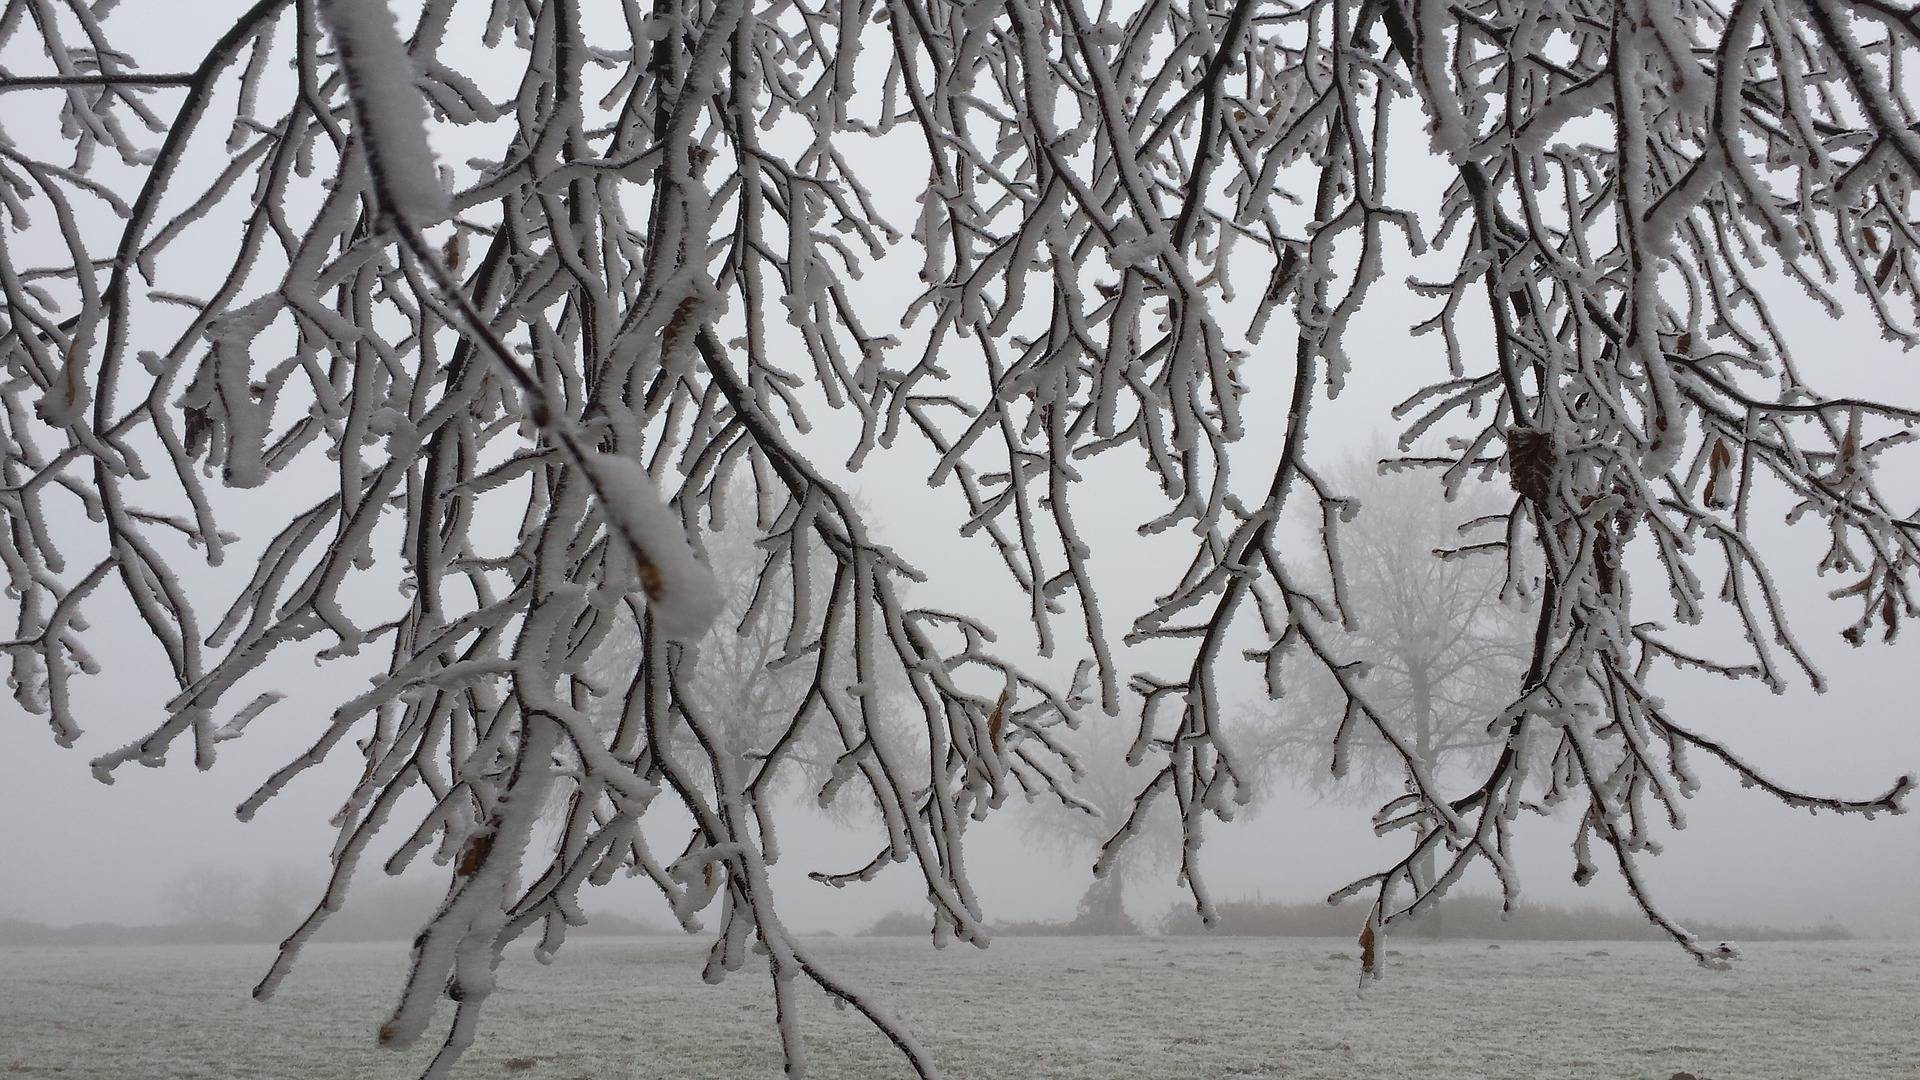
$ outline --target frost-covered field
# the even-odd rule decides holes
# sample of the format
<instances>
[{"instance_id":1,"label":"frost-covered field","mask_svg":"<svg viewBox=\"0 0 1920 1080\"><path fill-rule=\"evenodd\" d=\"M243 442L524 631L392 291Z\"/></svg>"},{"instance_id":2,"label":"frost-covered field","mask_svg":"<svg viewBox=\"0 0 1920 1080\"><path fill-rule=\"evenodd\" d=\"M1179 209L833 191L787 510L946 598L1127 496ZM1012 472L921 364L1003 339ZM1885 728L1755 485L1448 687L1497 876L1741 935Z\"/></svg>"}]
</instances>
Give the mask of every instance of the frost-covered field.
<instances>
[{"instance_id":1,"label":"frost-covered field","mask_svg":"<svg viewBox=\"0 0 1920 1080\"><path fill-rule=\"evenodd\" d=\"M1912 1033L1920 1028L1920 943L1756 944L1733 972L1701 972L1670 947L1627 943L1397 943L1388 979L1357 995L1349 944L1302 939L1148 940L1003 939L985 953L960 947L938 953L919 941L830 940L816 943L822 959L893 1003L952 1077L1157 1077L1438 1078L1669 1077L1684 1070L1708 1079L1920 1077ZM256 947L89 949L0 948L0 1074L36 1077L370 1079L413 1075L427 1054L376 1051L371 1037L399 984L402 945L316 945L273 1003L252 1004L246 992L268 956ZM577 942L549 969L514 950L479 1042L457 1072L461 1077L650 1078L778 1076L779 1068L765 979L744 973L715 988L700 983L697 942L654 939ZM901 1077L903 1064L857 1017L814 997L806 1023L815 1077Z\"/></svg>"}]
</instances>

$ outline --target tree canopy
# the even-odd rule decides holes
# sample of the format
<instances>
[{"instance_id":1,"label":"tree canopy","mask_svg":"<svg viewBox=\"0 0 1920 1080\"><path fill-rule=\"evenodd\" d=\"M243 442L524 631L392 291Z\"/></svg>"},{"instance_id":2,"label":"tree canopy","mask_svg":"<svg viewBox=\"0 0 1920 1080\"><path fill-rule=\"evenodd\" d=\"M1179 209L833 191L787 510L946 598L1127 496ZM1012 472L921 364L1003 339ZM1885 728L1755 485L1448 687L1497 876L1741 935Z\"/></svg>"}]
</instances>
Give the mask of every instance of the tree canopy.
<instances>
[{"instance_id":1,"label":"tree canopy","mask_svg":"<svg viewBox=\"0 0 1920 1080\"><path fill-rule=\"evenodd\" d=\"M1503 746L1463 794L1444 793L1419 761L1383 817L1447 848L1433 877L1414 880L1416 851L1347 887L1374 896L1364 942L1435 901L1476 861L1514 890L1508 826L1524 806L1572 802L1579 876L1608 861L1649 914L1704 963L1726 958L1662 914L1639 869L1711 760L1791 806L1860 814L1899 809L1909 778L1868 794L1802 792L1668 710L1649 682L1673 663L1779 687L1823 678L1782 607L1781 577L1844 573L1858 642L1914 615L1917 522L1892 484L1920 404L1830 392L1775 317L1783 296L1875 320L1893 345L1911 346L1920 238L1908 216L1920 153L1910 82L1920 21L1887 0L1151 0L1091 7L1082 0L421 0L397 23L384 0L260 0L192 20L211 40L176 66L141 66L160 43L117 28L137 4L18 0L1 6L0 549L13 605L10 688L64 745L82 735L69 687L118 661L92 647L109 593L129 604L176 683L149 733L93 759L98 777L188 753L202 769L279 695L248 680L275 656L383 655L383 675L312 720L313 742L238 808L243 818L330 754L365 758L340 812L332 882L257 991L269 995L370 854L394 871L436 846L450 880L382 1042L418 1040L442 993L459 1003L432 1076L468 1046L505 943L537 930L546 956L580 917L579 889L628 868L650 876L681 915L718 910L710 977L767 952L790 1071L804 1068L794 986L809 980L873 1018L923 1075L934 1066L877 1003L833 976L781 924L765 870L772 756L743 764L716 750L683 684L725 603L702 552L737 490L749 489L764 604L783 592L779 661L810 673L788 727L822 731L883 824L871 862L818 875L840 885L905 862L923 879L940 935L980 941L983 914L966 875L964 828L1021 792L1071 792L1073 770L1053 729L1088 707L1131 718L1130 760L1149 764L1135 813L1170 802L1183 822L1178 874L1209 914L1200 836L1249 793L1223 700L1229 669L1250 662L1277 692L1289 654L1325 669L1357 728L1392 729L1344 652L1340 489L1308 448L1318 415L1355 378L1406 382L1402 448L1443 487L1505 472L1514 493L1477 552L1537 564L1542 582L1527 660L1491 725ZM880 542L845 475L911 445L935 460L928 479L1024 596L1030 646L978 613L915 604L905 585L942 569ZM1118 497L1093 479L1110 462L1157 503L1137 524L1182 550L1141 610L1117 610L1080 513ZM1418 298L1432 359L1355 351L1355 318L1384 290ZM881 666L905 672L915 741L896 746L879 714ZM591 679L587 661L618 626L642 644L623 686ZM1737 655L1698 655L1668 629L1715 617L1742 627ZM179 567L258 557L231 595L201 595ZM684 847L654 851L640 822L663 803L692 818ZM1756 522L1785 517L1828 538L1811 562ZM556 789L580 808L549 848L529 846ZM273 486L273 519L227 513L221 490ZM1320 520L1313 573L1278 525L1300 511ZM838 462L809 451L824 414L850 433ZM926 187L908 221L885 212L906 174ZM919 263L906 300L863 272ZM664 749L690 736L710 753L703 771Z\"/></svg>"}]
</instances>

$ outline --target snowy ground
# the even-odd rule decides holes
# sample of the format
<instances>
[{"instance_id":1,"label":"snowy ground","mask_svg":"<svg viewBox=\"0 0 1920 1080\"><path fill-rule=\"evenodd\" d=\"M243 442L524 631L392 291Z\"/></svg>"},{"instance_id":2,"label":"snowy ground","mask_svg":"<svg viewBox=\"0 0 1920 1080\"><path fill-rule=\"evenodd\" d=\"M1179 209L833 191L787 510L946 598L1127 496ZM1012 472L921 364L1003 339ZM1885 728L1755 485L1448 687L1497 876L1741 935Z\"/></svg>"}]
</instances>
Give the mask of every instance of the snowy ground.
<instances>
[{"instance_id":1,"label":"snowy ground","mask_svg":"<svg viewBox=\"0 0 1920 1080\"><path fill-rule=\"evenodd\" d=\"M1306 939L999 940L987 953L960 947L937 953L920 941L827 940L815 943L821 959L892 1003L952 1077L1511 1078L1668 1078L1683 1069L1707 1080L1920 1077L1912 1033L1920 1027L1920 943L1755 944L1731 973L1702 972L1671 948L1648 944L1400 942L1387 979L1357 996L1349 943ZM271 1004L252 1004L246 992L267 961L259 947L0 948L0 1076L143 1078L395 1078L415 1075L429 1051L379 1052L371 1037L399 985L402 945L316 945ZM549 969L512 953L483 1031L457 1076L603 1079L779 1076L766 980L744 972L713 988L699 982L700 944L685 940L578 941ZM901 1061L855 1017L816 997L805 1020L816 1077L874 1078L907 1075Z\"/></svg>"}]
</instances>

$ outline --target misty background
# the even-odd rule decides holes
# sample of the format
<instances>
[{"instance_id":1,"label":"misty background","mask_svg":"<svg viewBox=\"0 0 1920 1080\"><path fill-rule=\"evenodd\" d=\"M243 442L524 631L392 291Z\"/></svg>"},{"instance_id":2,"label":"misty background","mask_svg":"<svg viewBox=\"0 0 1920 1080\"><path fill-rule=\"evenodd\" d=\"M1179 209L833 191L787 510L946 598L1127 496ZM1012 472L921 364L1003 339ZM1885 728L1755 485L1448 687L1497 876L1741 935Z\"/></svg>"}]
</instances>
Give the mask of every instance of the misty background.
<instances>
[{"instance_id":1,"label":"misty background","mask_svg":"<svg viewBox=\"0 0 1920 1080\"><path fill-rule=\"evenodd\" d=\"M232 811L269 773L306 748L325 716L381 663L377 654L313 665L292 649L228 700L238 704L264 688L287 693L202 775L180 754L160 769L122 769L109 787L91 777L88 760L152 729L170 687L161 655L122 596L105 589L90 602L92 645L107 673L75 681L74 698L87 732L65 751L9 698L0 708L0 916L54 924L173 922L238 890L301 896L283 930L316 898L335 833L327 824L361 765L349 750L299 778L244 825ZM1699 673L1657 669L1652 682L1681 719L1732 744L1769 775L1799 789L1859 796L1881 793L1899 773L1920 769L1920 726L1913 721L1920 638L1850 649L1838 636L1856 610L1824 595L1846 583L1810 576L1823 534L1782 524L1783 503L1755 516L1755 531L1773 547L1796 629L1831 682L1823 695L1799 685L1783 695ZM1920 814L1871 821L1791 811L1701 759L1702 788L1688 806L1689 823L1646 868L1657 898L1680 917L1801 927L1832 919L1863 935L1920 936ZM1030 638L1020 598L983 545L958 536L965 507L949 492L928 490L933 455L905 439L852 475L840 468L854 435L849 418L815 408L816 431L803 442L870 507L881 538L930 574L916 601L970 612L1002 630L1001 651L1013 654ZM1369 805L1328 799L1299 780L1279 778L1256 809L1230 824L1209 823L1203 857L1216 898L1313 901L1390 861L1405 841L1372 836ZM1404 252L1348 335L1357 375L1338 399L1317 406L1310 455L1319 464L1380 453L1391 443L1391 405L1445 368L1437 338L1408 336L1430 305L1390 285L1420 264ZM813 808L805 788L792 792L774 873L779 911L796 931L855 932L894 910L922 906L924 886L911 866L893 866L867 884L837 889L806 879L809 870L846 870L872 857L880 828L857 815L839 822ZM1135 528L1162 510L1148 479L1113 455L1087 463L1075 506L1116 630L1174 581L1181 538L1140 538ZM1087 888L1093 855L1037 845L1018 807L968 828L970 876L990 922L1069 919ZM1784 291L1776 308L1812 379L1836 395L1861 386L1888 400L1920 401L1920 367L1860 317L1832 323L1797 291ZM1628 906L1624 891L1607 869L1585 890L1571 884L1573 810L1522 820L1515 831L1524 900ZM223 569L179 565L203 608L223 607L268 537L257 526L308 496L297 472L255 492L223 493L222 524L241 535ZM1278 324L1242 372L1254 391L1238 475L1260 477L1284 422L1289 337ZM892 159L876 145L851 152L890 218L909 221L925 176L916 159ZM201 44L171 5L127 5L115 23L147 23L142 65L158 71ZM903 247L852 287L871 312L900 312L919 289L914 251ZM622 879L587 896L587 909L672 925L658 892L643 879ZM1149 863L1136 875L1130 910L1149 923L1183 897L1168 866ZM1639 618L1663 617L1662 581L1634 563ZM382 895L364 886L402 832L379 840L348 905ZM1228 696L1251 707L1260 700L1252 666ZM1888 477L1889 496L1920 498L1920 478ZM1711 624L1678 641L1732 642L1727 626ZM1243 327L1251 298L1220 312L1222 325ZM1123 670L1152 668L1153 652L1122 651ZM1133 729L1127 713L1084 716L1084 723ZM390 567L364 574L367 589L393 589ZM648 828L677 846L679 823L664 818ZM1469 876L1467 889L1489 892L1494 885L1482 868ZM424 883L445 871L424 863L408 879ZM910 329L898 356L914 354Z\"/></svg>"}]
</instances>

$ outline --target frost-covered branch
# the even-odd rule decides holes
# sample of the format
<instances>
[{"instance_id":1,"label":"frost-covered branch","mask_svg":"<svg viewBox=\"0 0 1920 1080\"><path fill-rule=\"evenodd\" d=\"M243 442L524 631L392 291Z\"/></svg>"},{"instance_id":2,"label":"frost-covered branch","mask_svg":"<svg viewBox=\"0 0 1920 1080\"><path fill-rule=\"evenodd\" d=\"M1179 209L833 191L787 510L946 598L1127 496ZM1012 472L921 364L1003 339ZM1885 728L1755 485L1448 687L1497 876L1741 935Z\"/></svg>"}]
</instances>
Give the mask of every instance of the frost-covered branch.
<instances>
[{"instance_id":1,"label":"frost-covered branch","mask_svg":"<svg viewBox=\"0 0 1920 1080\"><path fill-rule=\"evenodd\" d=\"M985 940L965 861L965 827L1017 795L1074 800L1075 761L1053 729L1098 706L1130 718L1130 758L1150 778L1099 858L1109 866L1160 798L1180 811L1180 876L1208 916L1200 850L1207 818L1233 815L1253 783L1226 708L1241 681L1284 692L1289 655L1333 684L1342 712L1324 756L1341 761L1359 732L1397 758L1409 785L1375 819L1414 838L1404 859L1353 886L1375 893L1368 942L1484 861L1514 890L1507 827L1520 810L1575 801L1577 877L1600 842L1649 914L1706 961L1721 958L1662 915L1639 870L1697 782L1691 750L1795 806L1841 812L1897 811L1910 783L1865 800L1801 792L1670 714L1651 688L1659 660L1780 686L1824 680L1786 615L1786 574L1847 573L1855 644L1915 616L1916 522L1882 480L1907 449L1920 404L1832 394L1794 358L1770 304L1798 289L1836 316L1853 302L1898 345L1911 345L1920 240L1907 216L1920 153L1906 79L1920 30L1897 8L1838 0L1418 0L1085 4L1082 0L412 1L397 24L384 0L261 0L239 10L202 56L144 73L101 6L26 0L0 17L0 48L46 66L2 73L8 139L0 148L0 551L13 601L10 689L66 745L83 734L70 683L104 669L88 614L124 598L176 683L150 731L94 760L100 778L190 748L200 768L265 713L277 658L380 655L380 675L315 721L310 744L240 807L243 818L330 756L358 756L327 891L260 988L267 994L373 852L391 873L430 850L450 882L383 1039L413 1042L443 992L460 1003L433 1074L468 1045L504 945L538 927L545 958L581 918L580 890L624 872L647 876L685 922L718 911L712 978L767 955L790 1067L799 1071L798 976L859 1007L926 1073L932 1066L882 1008L821 969L780 922L766 868L778 858L774 776L802 747L827 769L819 795L863 794L881 825L869 863L815 874L837 886L907 863L924 883L940 939ZM1503 554L1538 608L1523 674L1481 718L1499 750L1463 791L1433 773L1368 680L1340 538L1352 504L1307 439L1317 407L1354 381L1406 375L1356 344L1364 304L1413 260L1440 371L1409 379L1403 448L1447 490L1505 471L1515 496L1463 558ZM1025 628L911 599L939 555L889 548L844 479L876 455L916 454L1024 601ZM759 635L769 666L805 673L804 691L750 766L694 691L709 634ZM1119 611L1085 505L1138 498L1142 542L1177 554L1145 610ZM707 543L746 528L760 560L747 607L722 625ZM1683 626L1718 612L1740 623L1750 654L1712 659L1647 619L1647 595L1665 592ZM1781 515L1831 536L1815 566L1789 566L1760 518ZM220 609L176 568L258 553ZM223 487L280 496L272 521L239 531ZM918 262L917 293L902 306L862 276ZM642 825L690 818L685 844L656 852ZM1112 462L1148 494L1089 488ZM640 644L635 665L604 664L608 641ZM564 807L551 845L532 825ZM1318 521L1304 547L1282 524Z\"/></svg>"}]
</instances>

